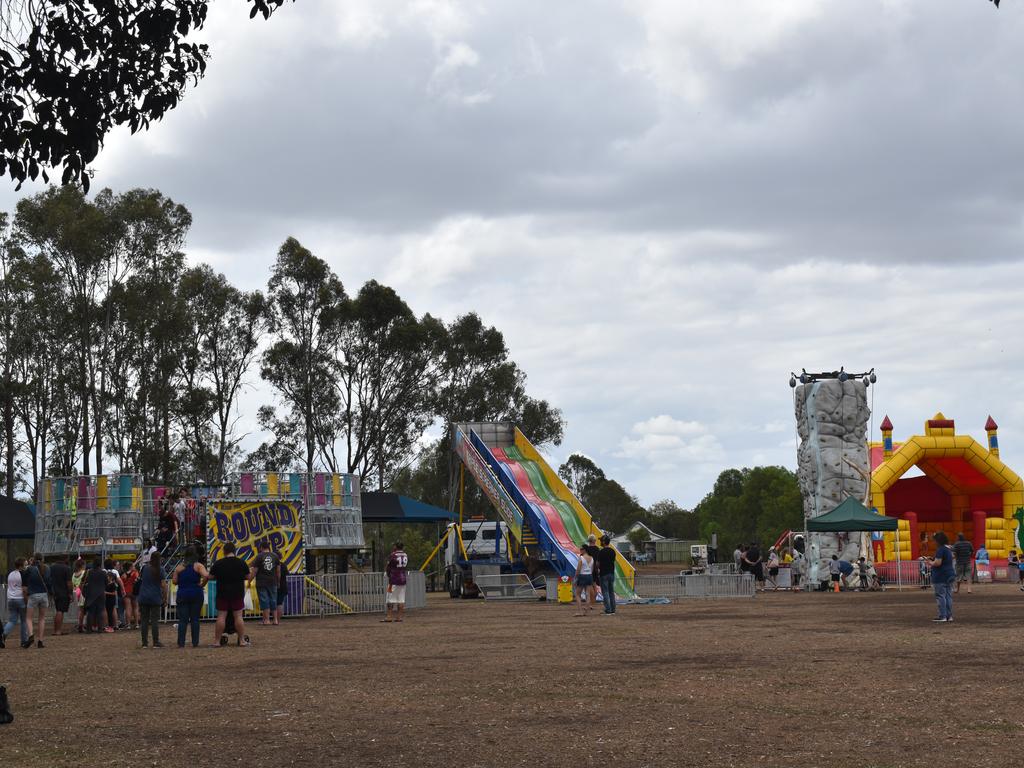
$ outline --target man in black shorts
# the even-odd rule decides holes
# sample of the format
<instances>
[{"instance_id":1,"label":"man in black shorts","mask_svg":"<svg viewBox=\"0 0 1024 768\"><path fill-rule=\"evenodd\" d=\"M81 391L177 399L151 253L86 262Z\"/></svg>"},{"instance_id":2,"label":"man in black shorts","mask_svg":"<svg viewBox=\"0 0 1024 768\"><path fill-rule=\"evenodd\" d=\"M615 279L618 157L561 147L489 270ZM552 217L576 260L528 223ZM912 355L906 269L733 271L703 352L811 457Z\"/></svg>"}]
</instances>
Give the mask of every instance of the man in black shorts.
<instances>
[{"instance_id":1,"label":"man in black shorts","mask_svg":"<svg viewBox=\"0 0 1024 768\"><path fill-rule=\"evenodd\" d=\"M57 562L50 566L50 572L51 586L54 603L53 634L58 635L69 634L62 630L64 615L70 608L71 595L73 591L71 578L72 574L68 564L67 554L58 556Z\"/></svg>"},{"instance_id":2,"label":"man in black shorts","mask_svg":"<svg viewBox=\"0 0 1024 768\"><path fill-rule=\"evenodd\" d=\"M758 544L755 542L750 545L743 556L743 560L747 565L748 571L754 575L756 586L764 591L765 575L764 566Z\"/></svg>"},{"instance_id":3,"label":"man in black shorts","mask_svg":"<svg viewBox=\"0 0 1024 768\"><path fill-rule=\"evenodd\" d=\"M250 580L250 570L244 561L236 556L234 543L229 541L224 544L221 557L209 570L210 580L216 582L216 603L217 615L215 636L221 639L220 645L226 644L225 628L228 614L232 615L239 645L249 646L250 642L245 633L243 614L245 591Z\"/></svg>"}]
</instances>

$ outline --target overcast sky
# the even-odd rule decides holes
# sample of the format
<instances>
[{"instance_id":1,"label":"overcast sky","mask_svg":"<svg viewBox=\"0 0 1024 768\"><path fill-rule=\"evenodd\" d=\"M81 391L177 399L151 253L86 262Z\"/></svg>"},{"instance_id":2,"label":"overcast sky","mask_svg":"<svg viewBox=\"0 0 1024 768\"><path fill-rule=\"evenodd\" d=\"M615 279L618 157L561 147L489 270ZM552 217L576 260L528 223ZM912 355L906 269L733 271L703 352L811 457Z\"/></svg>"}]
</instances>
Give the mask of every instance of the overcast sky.
<instances>
[{"instance_id":1,"label":"overcast sky","mask_svg":"<svg viewBox=\"0 0 1024 768\"><path fill-rule=\"evenodd\" d=\"M204 34L213 51L207 77L164 122L142 136L114 135L96 165L95 188L156 187L193 211L189 258L208 261L244 288L263 287L276 249L291 234L331 263L351 293L370 277L394 286L416 311L451 318L473 309L502 330L532 392L562 408L568 423L564 444L550 452L556 463L575 450L589 455L646 504L668 496L686 507L698 502L724 467L796 463L789 371L877 368L874 427L888 412L900 439L939 409L978 436L989 412L1001 424L1002 456L1011 466L1024 464L1024 366L1021 362L1024 219L1024 4L1010 0L998 11L986 0L784 0L479 3L299 0L267 21L248 21L242 2L215 2ZM270 393L253 390L245 398L250 417ZM5 187L0 200L9 210L17 196Z\"/></svg>"}]
</instances>

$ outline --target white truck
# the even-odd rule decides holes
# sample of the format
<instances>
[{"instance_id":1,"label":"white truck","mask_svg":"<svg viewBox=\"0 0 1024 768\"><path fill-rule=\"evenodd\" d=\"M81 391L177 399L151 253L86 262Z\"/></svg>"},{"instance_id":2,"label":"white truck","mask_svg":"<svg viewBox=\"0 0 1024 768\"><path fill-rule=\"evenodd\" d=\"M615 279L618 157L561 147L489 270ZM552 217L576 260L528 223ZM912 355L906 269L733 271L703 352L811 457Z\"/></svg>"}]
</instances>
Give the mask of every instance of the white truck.
<instances>
[{"instance_id":1,"label":"white truck","mask_svg":"<svg viewBox=\"0 0 1024 768\"><path fill-rule=\"evenodd\" d=\"M454 523L449 525L444 549L445 557L445 588L451 597L477 597L480 593L473 580L473 569L485 567L490 574L510 565L507 532L503 524L495 521L472 520L461 524L461 547L459 542L460 526Z\"/></svg>"}]
</instances>

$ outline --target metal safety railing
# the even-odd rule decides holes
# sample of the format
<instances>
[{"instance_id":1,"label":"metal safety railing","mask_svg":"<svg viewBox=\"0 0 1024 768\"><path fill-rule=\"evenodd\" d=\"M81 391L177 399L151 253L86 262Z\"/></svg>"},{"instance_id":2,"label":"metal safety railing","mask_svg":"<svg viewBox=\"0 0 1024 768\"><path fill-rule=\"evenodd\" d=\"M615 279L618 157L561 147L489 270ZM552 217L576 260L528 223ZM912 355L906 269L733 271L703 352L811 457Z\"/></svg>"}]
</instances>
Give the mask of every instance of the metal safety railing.
<instances>
[{"instance_id":1,"label":"metal safety railing","mask_svg":"<svg viewBox=\"0 0 1024 768\"><path fill-rule=\"evenodd\" d=\"M712 598L755 597L755 583L752 574L693 574L673 576L637 576L635 586L637 596L643 598L656 598L661 597L675 600L685 598Z\"/></svg>"},{"instance_id":2,"label":"metal safety railing","mask_svg":"<svg viewBox=\"0 0 1024 768\"><path fill-rule=\"evenodd\" d=\"M385 610L387 594L387 576L379 572L365 573L319 574L312 575L292 574L287 577L288 588L284 603L284 615L292 617L317 617L381 612ZM426 604L426 591L425 574L411 571L407 574L406 609L424 608ZM204 597L203 618L212 618L215 613L211 607L215 600L215 582L207 587ZM246 596L244 616L259 616L260 608L254 590L250 590ZM174 622L176 615L174 592L172 588L168 605L163 609L162 620Z\"/></svg>"},{"instance_id":3,"label":"metal safety railing","mask_svg":"<svg viewBox=\"0 0 1024 768\"><path fill-rule=\"evenodd\" d=\"M287 576L288 591L284 604L284 616L306 617L384 612L387 594L387 576L381 572L367 573L319 574L314 576L294 575ZM421 609L426 607L426 575L415 570L407 573L406 609ZM168 579L168 604L161 609L161 620L171 622L176 620L175 590ZM205 620L213 618L216 589L214 582L205 589L202 616ZM244 614L247 618L260 616L260 608L254 590L250 590L246 597ZM0 623L8 619L6 587L0 591ZM77 621L78 609L73 602L65 620L71 622ZM54 603L51 599L48 615L52 615Z\"/></svg>"},{"instance_id":4,"label":"metal safety railing","mask_svg":"<svg viewBox=\"0 0 1024 768\"><path fill-rule=\"evenodd\" d=\"M525 574L489 574L474 576L474 582L479 588L485 600L538 600L541 596L540 588L543 588L543 577L539 578L540 587Z\"/></svg>"}]
</instances>

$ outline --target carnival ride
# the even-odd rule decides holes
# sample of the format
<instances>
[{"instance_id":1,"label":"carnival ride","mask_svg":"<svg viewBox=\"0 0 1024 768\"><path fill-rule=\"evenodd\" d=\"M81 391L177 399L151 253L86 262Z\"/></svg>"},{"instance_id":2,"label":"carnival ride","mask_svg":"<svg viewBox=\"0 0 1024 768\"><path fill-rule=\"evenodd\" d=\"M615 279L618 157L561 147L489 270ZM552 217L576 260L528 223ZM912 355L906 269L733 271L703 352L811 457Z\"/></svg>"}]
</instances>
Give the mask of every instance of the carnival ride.
<instances>
[{"instance_id":1,"label":"carnival ride","mask_svg":"<svg viewBox=\"0 0 1024 768\"><path fill-rule=\"evenodd\" d=\"M351 607L317 576L318 561L364 546L361 510L360 479L357 475L322 472L244 472L233 475L223 486L193 485L184 501L186 522L162 550L164 571L170 574L182 559L189 544L198 544L205 550L207 561L215 561L226 541L235 544L238 556L249 562L255 557L259 542L266 540L279 557L289 576L290 588L284 611L289 614L307 613L321 609L350 613ZM161 502L173 493L168 487L144 485L140 474L104 475L42 478L38 495L35 549L46 556L65 555L88 558L137 559L146 539L157 540ZM214 605L216 584L206 585L206 606ZM254 595L248 595L247 610L256 605Z\"/></svg>"},{"instance_id":2,"label":"carnival ride","mask_svg":"<svg viewBox=\"0 0 1024 768\"><path fill-rule=\"evenodd\" d=\"M453 428L453 450L460 460L459 479L460 521L465 471L469 472L487 497L503 522L509 538L507 565L513 569L517 563L530 570L545 569L559 576L572 576L577 566L579 548L592 533L599 537L604 533L595 523L590 514L520 430L510 422L475 422L455 424ZM618 595L627 598L634 596L635 573L632 565L617 551L615 589Z\"/></svg>"},{"instance_id":3,"label":"carnival ride","mask_svg":"<svg viewBox=\"0 0 1024 768\"><path fill-rule=\"evenodd\" d=\"M274 515L274 505L287 504L293 511L303 550L310 555L326 555L363 546L359 476L321 472L306 473L244 472L233 475L223 486L194 485L185 499L189 516L196 518L208 549L229 539L241 548L253 545L258 538L271 535L284 518ZM140 552L145 538L156 538L159 504L172 492L165 486L144 485L141 475L129 474L42 478L37 501L35 549L45 555L67 554L76 556L133 557ZM175 539L176 550L181 548L187 539L198 538L189 525L187 535ZM237 510L244 510L238 520L226 513ZM170 562L178 553L175 549L165 553Z\"/></svg>"}]
</instances>

